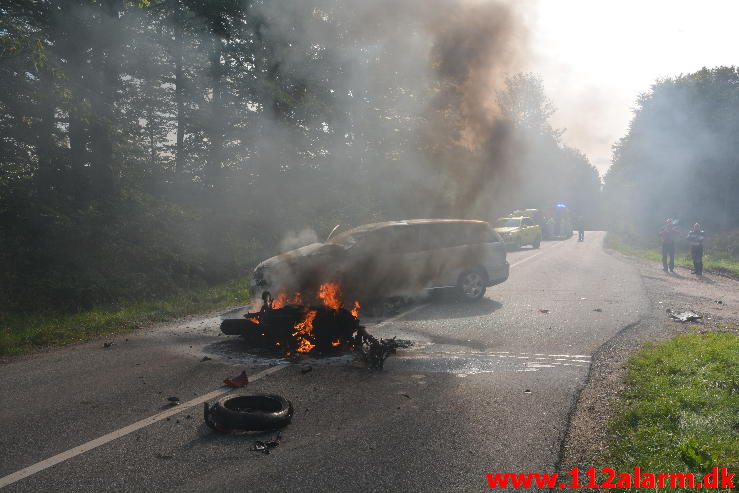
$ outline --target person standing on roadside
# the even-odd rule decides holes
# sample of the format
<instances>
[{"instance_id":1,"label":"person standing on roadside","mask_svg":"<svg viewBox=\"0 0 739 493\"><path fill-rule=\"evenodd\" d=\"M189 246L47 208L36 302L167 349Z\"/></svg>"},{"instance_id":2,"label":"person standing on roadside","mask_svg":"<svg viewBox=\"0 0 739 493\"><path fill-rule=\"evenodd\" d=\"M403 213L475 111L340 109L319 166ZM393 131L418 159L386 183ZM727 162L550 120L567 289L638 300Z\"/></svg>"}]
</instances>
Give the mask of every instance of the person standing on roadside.
<instances>
[{"instance_id":1,"label":"person standing on roadside","mask_svg":"<svg viewBox=\"0 0 739 493\"><path fill-rule=\"evenodd\" d=\"M576 219L575 224L575 228L578 232L578 241L584 241L584 231L585 233L583 216L579 215Z\"/></svg>"},{"instance_id":2,"label":"person standing on roadside","mask_svg":"<svg viewBox=\"0 0 739 493\"><path fill-rule=\"evenodd\" d=\"M687 238L690 245L691 255L693 262L695 275L702 276L703 266L702 258L703 256L703 248L704 234L699 223L695 223Z\"/></svg>"},{"instance_id":3,"label":"person standing on roadside","mask_svg":"<svg viewBox=\"0 0 739 493\"><path fill-rule=\"evenodd\" d=\"M669 272L674 272L675 241L676 228L673 221L669 218L667 218L663 227L659 232L662 244L662 259L663 269L666 273L669 267ZM667 259L668 255L669 257L669 265Z\"/></svg>"}]
</instances>

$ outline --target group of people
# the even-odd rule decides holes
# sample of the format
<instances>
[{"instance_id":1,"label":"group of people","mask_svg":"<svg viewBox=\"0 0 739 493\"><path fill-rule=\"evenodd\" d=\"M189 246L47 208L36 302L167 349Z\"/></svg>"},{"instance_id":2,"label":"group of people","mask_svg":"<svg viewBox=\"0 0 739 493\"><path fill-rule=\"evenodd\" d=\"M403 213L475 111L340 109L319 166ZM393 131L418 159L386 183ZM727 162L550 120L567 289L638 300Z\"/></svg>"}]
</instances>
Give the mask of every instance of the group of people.
<instances>
[{"instance_id":1,"label":"group of people","mask_svg":"<svg viewBox=\"0 0 739 493\"><path fill-rule=\"evenodd\" d=\"M662 262L664 271L674 272L675 240L679 233L677 226L677 221L668 218L660 232L660 236L662 244ZM695 223L687 236L687 240L690 246L691 255L694 266L694 274L698 276L702 276L703 268L703 248L704 234L699 223Z\"/></svg>"}]
</instances>

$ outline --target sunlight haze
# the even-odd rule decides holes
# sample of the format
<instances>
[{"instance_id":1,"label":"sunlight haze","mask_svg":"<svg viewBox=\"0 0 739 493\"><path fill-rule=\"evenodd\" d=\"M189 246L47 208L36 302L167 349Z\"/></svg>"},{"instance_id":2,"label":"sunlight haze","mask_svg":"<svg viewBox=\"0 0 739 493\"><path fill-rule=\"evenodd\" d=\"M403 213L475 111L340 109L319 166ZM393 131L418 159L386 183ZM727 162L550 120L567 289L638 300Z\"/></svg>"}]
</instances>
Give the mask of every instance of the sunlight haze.
<instances>
[{"instance_id":1,"label":"sunlight haze","mask_svg":"<svg viewBox=\"0 0 739 493\"><path fill-rule=\"evenodd\" d=\"M554 126L565 129L564 142L585 152L602 175L610 165L612 145L626 133L637 96L646 91L656 79L694 72L702 68L737 64L736 21L739 17L739 2L727 0L689 1L577 0L553 1L540 0L526 15L532 52L529 70L542 76L545 87L557 110L553 117Z\"/></svg>"}]
</instances>

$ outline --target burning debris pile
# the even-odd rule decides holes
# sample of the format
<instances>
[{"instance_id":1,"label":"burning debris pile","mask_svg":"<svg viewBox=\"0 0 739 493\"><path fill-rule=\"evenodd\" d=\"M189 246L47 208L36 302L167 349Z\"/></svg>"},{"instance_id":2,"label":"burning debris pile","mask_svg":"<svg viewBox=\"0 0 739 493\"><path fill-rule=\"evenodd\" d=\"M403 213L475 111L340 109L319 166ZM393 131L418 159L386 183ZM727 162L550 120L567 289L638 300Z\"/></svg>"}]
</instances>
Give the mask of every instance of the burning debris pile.
<instances>
[{"instance_id":1,"label":"burning debris pile","mask_svg":"<svg viewBox=\"0 0 739 493\"><path fill-rule=\"evenodd\" d=\"M301 293L288 294L284 292L279 293L274 299L269 292L263 293L261 309L257 312L246 313L242 319L231 319L223 320L221 326L222 332L229 335L241 335L250 346L266 349L275 349L285 356L292 356L299 353L308 353L320 355L329 355L344 351L356 350L370 367L379 369L387 356L394 353L397 347L410 347L411 341L379 340L370 335L360 324L358 316L360 305L359 301L354 301L351 310L346 309L341 298L341 289L337 283L330 282L320 285L313 304L305 304Z\"/></svg>"}]
</instances>

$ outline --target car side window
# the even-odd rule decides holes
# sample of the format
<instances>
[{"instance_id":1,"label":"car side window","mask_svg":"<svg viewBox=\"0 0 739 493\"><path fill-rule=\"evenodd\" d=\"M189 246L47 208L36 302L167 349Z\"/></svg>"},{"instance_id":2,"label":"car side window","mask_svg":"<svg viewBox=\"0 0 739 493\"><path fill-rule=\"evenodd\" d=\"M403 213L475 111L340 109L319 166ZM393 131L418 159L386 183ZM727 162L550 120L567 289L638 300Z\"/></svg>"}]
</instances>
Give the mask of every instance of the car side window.
<instances>
[{"instance_id":1,"label":"car side window","mask_svg":"<svg viewBox=\"0 0 739 493\"><path fill-rule=\"evenodd\" d=\"M471 223L432 223L420 225L419 242L422 246L422 250L429 250L500 241L498 234L485 224Z\"/></svg>"},{"instance_id":2,"label":"car side window","mask_svg":"<svg viewBox=\"0 0 739 493\"><path fill-rule=\"evenodd\" d=\"M419 250L418 233L417 229L409 226L401 225L399 226L389 226L362 234L357 240L355 247L353 249L355 253L390 254L407 253Z\"/></svg>"},{"instance_id":3,"label":"car side window","mask_svg":"<svg viewBox=\"0 0 739 493\"><path fill-rule=\"evenodd\" d=\"M389 247L391 253L409 253L416 252L423 249L423 248L419 241L419 230L417 226L413 225L395 227L389 239Z\"/></svg>"}]
</instances>

